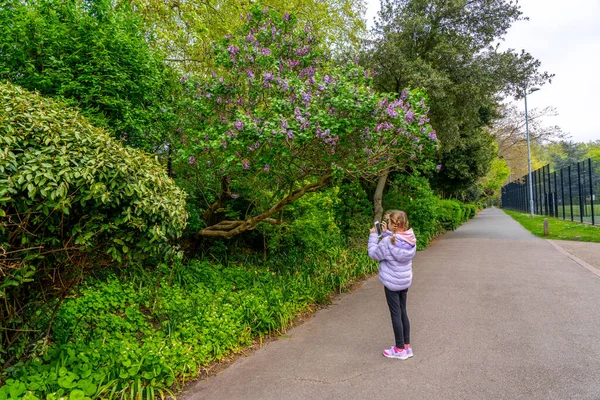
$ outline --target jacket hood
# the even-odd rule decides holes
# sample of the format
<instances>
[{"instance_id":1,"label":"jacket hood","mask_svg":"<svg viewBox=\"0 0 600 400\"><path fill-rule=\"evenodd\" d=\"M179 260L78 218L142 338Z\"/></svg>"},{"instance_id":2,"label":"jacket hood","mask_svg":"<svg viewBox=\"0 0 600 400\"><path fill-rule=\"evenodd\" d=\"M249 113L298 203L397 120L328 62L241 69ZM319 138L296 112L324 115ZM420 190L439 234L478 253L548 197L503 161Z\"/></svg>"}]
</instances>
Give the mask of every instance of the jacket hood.
<instances>
[{"instance_id":1,"label":"jacket hood","mask_svg":"<svg viewBox=\"0 0 600 400\"><path fill-rule=\"evenodd\" d=\"M416 245L416 237L412 228L404 232L399 232L395 234L402 240L406 242L412 246Z\"/></svg>"}]
</instances>

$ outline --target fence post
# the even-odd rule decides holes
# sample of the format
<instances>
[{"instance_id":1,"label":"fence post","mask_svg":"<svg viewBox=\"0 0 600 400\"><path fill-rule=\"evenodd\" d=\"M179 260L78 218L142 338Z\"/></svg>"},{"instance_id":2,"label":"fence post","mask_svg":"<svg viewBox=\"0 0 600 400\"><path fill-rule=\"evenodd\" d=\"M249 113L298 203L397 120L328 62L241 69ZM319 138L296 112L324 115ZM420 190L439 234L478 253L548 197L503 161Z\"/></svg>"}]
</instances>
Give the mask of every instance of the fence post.
<instances>
[{"instance_id":1,"label":"fence post","mask_svg":"<svg viewBox=\"0 0 600 400\"><path fill-rule=\"evenodd\" d=\"M548 163L547 168L548 188L548 216L553 216L554 214L554 208L552 186L551 181L551 177L550 166Z\"/></svg>"},{"instance_id":2,"label":"fence post","mask_svg":"<svg viewBox=\"0 0 600 400\"><path fill-rule=\"evenodd\" d=\"M542 178L543 198L544 202L543 207L543 211L544 215L548 216L548 195L546 187L546 166L542 166Z\"/></svg>"},{"instance_id":3,"label":"fence post","mask_svg":"<svg viewBox=\"0 0 600 400\"><path fill-rule=\"evenodd\" d=\"M579 197L580 217L580 222L583 223L583 194L581 182L581 171L580 162L577 163L578 173L578 181Z\"/></svg>"},{"instance_id":4,"label":"fence post","mask_svg":"<svg viewBox=\"0 0 600 400\"><path fill-rule=\"evenodd\" d=\"M564 188L564 183L563 172L564 168L560 170L561 184L561 196L563 215L563 220L567 219L566 218L565 211L565 207Z\"/></svg>"},{"instance_id":5,"label":"fence post","mask_svg":"<svg viewBox=\"0 0 600 400\"><path fill-rule=\"evenodd\" d=\"M525 175L525 202L526 200L525 206L525 210L531 212L531 210L529 210L529 204L531 204L531 200L529 198L529 176Z\"/></svg>"},{"instance_id":6,"label":"fence post","mask_svg":"<svg viewBox=\"0 0 600 400\"><path fill-rule=\"evenodd\" d=\"M568 166L569 180L569 187L570 205L570 211L571 221L573 221L573 207L572 194L572 190L571 165Z\"/></svg>"},{"instance_id":7,"label":"fence post","mask_svg":"<svg viewBox=\"0 0 600 400\"><path fill-rule=\"evenodd\" d=\"M591 163L591 158L588 158L588 163L589 179L590 193L591 211L592 225L595 225L595 219L594 200L593 183L593 179Z\"/></svg>"},{"instance_id":8,"label":"fence post","mask_svg":"<svg viewBox=\"0 0 600 400\"><path fill-rule=\"evenodd\" d=\"M558 203L558 199L557 180L557 176L556 169L553 173L554 177L554 195L553 199L554 209L554 217L559 218Z\"/></svg>"},{"instance_id":9,"label":"fence post","mask_svg":"<svg viewBox=\"0 0 600 400\"><path fill-rule=\"evenodd\" d=\"M542 187L540 184L540 178L541 178L540 174L540 170L538 168L537 173L537 182L536 182L538 201L538 215L542 215L544 212L544 200L542 194Z\"/></svg>"},{"instance_id":10,"label":"fence post","mask_svg":"<svg viewBox=\"0 0 600 400\"><path fill-rule=\"evenodd\" d=\"M583 213L584 217L588 217L587 208L587 198L585 194L586 186L586 179L585 162L583 161L581 162L582 176L582 184L583 204Z\"/></svg>"}]
</instances>

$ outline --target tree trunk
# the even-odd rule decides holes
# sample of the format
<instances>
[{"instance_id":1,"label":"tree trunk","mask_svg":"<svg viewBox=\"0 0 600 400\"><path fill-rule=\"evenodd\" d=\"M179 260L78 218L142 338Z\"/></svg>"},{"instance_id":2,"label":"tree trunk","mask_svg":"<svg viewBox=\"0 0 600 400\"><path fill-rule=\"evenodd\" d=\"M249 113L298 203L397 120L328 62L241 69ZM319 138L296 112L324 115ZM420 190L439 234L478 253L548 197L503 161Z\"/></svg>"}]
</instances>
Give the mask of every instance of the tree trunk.
<instances>
[{"instance_id":1,"label":"tree trunk","mask_svg":"<svg viewBox=\"0 0 600 400\"><path fill-rule=\"evenodd\" d=\"M227 221L222 221L207 227L198 232L198 235L202 237L216 237L228 239L243 232L254 229L259 223L264 222L279 224L281 220L270 218L273 214L280 213L281 218L281 213L284 208L298 199L307 193L317 191L327 185L332 176L330 173L321 178L318 182L308 184L301 188L291 193L287 196L279 201L269 209L254 217L249 218L245 220Z\"/></svg>"},{"instance_id":2,"label":"tree trunk","mask_svg":"<svg viewBox=\"0 0 600 400\"><path fill-rule=\"evenodd\" d=\"M381 171L379 175L377 187L375 192L373 201L374 203L374 221L381 221L383 213L382 201L383 193L385 187L387 182L387 178L389 173L389 169L384 169L386 170Z\"/></svg>"}]
</instances>

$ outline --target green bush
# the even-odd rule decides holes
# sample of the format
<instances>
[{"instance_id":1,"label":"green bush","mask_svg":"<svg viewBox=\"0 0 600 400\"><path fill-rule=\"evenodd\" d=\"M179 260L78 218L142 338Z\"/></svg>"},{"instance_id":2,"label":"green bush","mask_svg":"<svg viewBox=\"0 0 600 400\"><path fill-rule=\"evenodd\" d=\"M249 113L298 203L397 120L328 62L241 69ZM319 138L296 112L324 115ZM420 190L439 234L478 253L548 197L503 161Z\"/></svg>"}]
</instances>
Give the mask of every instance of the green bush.
<instances>
[{"instance_id":1,"label":"green bush","mask_svg":"<svg viewBox=\"0 0 600 400\"><path fill-rule=\"evenodd\" d=\"M438 203L439 205L439 210L437 222L439 232L455 230L457 228L461 225L463 213L461 207L461 203L456 200L442 200L440 199Z\"/></svg>"},{"instance_id":2,"label":"green bush","mask_svg":"<svg viewBox=\"0 0 600 400\"><path fill-rule=\"evenodd\" d=\"M17 398L101 398L105 399L126 398L134 399L159 397L181 388L183 379L197 376L198 368L249 345L255 337L284 329L300 312L308 310L315 303L327 303L331 292L341 290L357 278L371 274L377 269L377 264L368 258L365 251L350 252L336 247L325 254L313 254L309 256L282 256L268 261L266 265L233 264L228 267L193 260L187 265L176 263L173 268L160 267L151 273L141 269L130 272L126 278L110 276L104 280L90 279L81 288L79 296L70 296L59 309L52 333L54 343L45 351L5 374L5 386L0 389L0 399L9 398L11 393Z\"/></svg>"},{"instance_id":3,"label":"green bush","mask_svg":"<svg viewBox=\"0 0 600 400\"><path fill-rule=\"evenodd\" d=\"M383 202L384 209L398 209L403 210L407 213L410 225L414 230L417 238L417 245L418 249L422 249L428 246L432 238L437 235L436 224L438 212L438 199L431 189L428 180L424 177L420 177L409 175L399 175L393 179L388 192L384 195Z\"/></svg>"},{"instance_id":4,"label":"green bush","mask_svg":"<svg viewBox=\"0 0 600 400\"><path fill-rule=\"evenodd\" d=\"M329 248L342 245L343 240L340 228L336 225L335 209L340 200L338 196L339 188L332 188L322 192L310 193L305 195L288 207L285 212L282 226L263 227L263 231L269 235L269 248L272 254L295 252L303 253L308 252L322 252Z\"/></svg>"},{"instance_id":5,"label":"green bush","mask_svg":"<svg viewBox=\"0 0 600 400\"><path fill-rule=\"evenodd\" d=\"M478 209L477 205L473 203L469 203L471 204L468 204L468 210L469 212L468 219L471 219L475 217L477 213Z\"/></svg>"},{"instance_id":6,"label":"green bush","mask_svg":"<svg viewBox=\"0 0 600 400\"><path fill-rule=\"evenodd\" d=\"M359 181L350 181L339 184L339 189L338 196L339 200L335 204L336 221L351 248L357 248L364 249L367 244L368 236L367 234L373 222L373 204L364 188L361 185Z\"/></svg>"},{"instance_id":7,"label":"green bush","mask_svg":"<svg viewBox=\"0 0 600 400\"><path fill-rule=\"evenodd\" d=\"M94 127L76 111L10 84L0 84L0 208L0 246L3 251L0 257L0 295L4 300L0 306L1 326L17 331L31 321L22 314L34 309L37 322L43 321L42 313L51 311L52 299L57 295L66 293L87 271L100 266L129 261L140 262L150 256L163 256L172 251L169 240L179 236L186 222L184 193L172 182L158 161L141 151L125 147L103 130ZM5 362L9 352L18 358L24 350L16 348L17 342L16 335L1 335L0 362Z\"/></svg>"}]
</instances>

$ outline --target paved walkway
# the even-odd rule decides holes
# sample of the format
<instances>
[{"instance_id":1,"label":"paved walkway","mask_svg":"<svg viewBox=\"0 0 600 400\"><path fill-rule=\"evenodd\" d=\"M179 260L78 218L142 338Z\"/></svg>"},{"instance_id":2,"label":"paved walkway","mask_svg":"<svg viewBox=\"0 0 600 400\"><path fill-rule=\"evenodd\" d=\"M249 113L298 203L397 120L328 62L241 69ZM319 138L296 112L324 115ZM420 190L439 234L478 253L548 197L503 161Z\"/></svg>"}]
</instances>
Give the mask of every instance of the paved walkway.
<instances>
[{"instance_id":1,"label":"paved walkway","mask_svg":"<svg viewBox=\"0 0 600 400\"><path fill-rule=\"evenodd\" d=\"M470 399L544 399L600 399L600 278L561 253L547 241L534 237L499 209L487 209L457 230L445 235L427 250L418 253L414 261L414 283L409 291L408 302L414 358L405 361L383 358L380 350L393 344L393 335L383 289L376 277L368 280L360 290L339 297L333 306L318 312L311 320L288 332L289 338L282 338L241 359L215 377L195 383L180 397L187 399L233 400L358 399L433 399L437 400Z\"/></svg>"}]
</instances>

